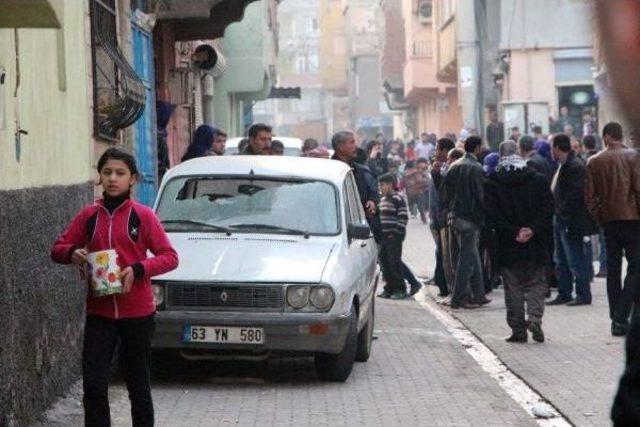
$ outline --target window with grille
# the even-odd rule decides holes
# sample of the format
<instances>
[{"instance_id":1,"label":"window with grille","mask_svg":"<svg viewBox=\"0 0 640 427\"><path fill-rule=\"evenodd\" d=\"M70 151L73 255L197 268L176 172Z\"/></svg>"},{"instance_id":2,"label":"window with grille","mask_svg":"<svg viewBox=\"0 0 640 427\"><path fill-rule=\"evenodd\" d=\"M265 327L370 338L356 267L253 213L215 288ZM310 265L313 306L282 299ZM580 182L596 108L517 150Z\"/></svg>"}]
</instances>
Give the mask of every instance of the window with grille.
<instances>
[{"instance_id":1,"label":"window with grille","mask_svg":"<svg viewBox=\"0 0 640 427\"><path fill-rule=\"evenodd\" d=\"M141 80L123 55L118 45L116 19L116 0L90 0L93 76L94 133L96 137L116 142L118 130L128 127L136 121L144 111L146 94Z\"/></svg>"}]
</instances>

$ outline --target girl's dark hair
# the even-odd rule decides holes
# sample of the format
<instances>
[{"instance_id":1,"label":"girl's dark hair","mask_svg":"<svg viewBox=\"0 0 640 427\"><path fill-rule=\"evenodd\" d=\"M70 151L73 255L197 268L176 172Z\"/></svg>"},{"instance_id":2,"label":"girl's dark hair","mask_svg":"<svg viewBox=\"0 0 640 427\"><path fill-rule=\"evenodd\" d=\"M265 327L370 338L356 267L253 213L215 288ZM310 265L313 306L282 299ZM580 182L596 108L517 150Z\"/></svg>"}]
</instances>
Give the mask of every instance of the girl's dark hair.
<instances>
[{"instance_id":1,"label":"girl's dark hair","mask_svg":"<svg viewBox=\"0 0 640 427\"><path fill-rule=\"evenodd\" d=\"M121 148L111 147L105 151L99 159L97 165L97 170L99 174L108 160L119 160L125 163L132 175L137 175L138 171L136 162L135 158L132 154L125 150Z\"/></svg>"}]
</instances>

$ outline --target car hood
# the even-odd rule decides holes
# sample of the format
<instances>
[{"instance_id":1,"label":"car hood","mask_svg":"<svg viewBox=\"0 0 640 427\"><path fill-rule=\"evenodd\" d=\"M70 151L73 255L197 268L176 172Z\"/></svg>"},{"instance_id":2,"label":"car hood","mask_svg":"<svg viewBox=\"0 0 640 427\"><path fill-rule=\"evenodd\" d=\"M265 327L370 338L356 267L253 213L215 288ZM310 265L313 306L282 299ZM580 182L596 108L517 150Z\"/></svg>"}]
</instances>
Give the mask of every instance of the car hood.
<instances>
[{"instance_id":1,"label":"car hood","mask_svg":"<svg viewBox=\"0 0 640 427\"><path fill-rule=\"evenodd\" d=\"M299 283L303 282L316 283L320 282L327 261L335 243L321 240L315 242L313 237L306 239L302 237L276 236L271 235L262 237L237 235L228 237L222 235L214 237L184 233L169 233L169 237L179 256L179 266L176 270L155 278L160 280L234 282L284 282Z\"/></svg>"}]
</instances>

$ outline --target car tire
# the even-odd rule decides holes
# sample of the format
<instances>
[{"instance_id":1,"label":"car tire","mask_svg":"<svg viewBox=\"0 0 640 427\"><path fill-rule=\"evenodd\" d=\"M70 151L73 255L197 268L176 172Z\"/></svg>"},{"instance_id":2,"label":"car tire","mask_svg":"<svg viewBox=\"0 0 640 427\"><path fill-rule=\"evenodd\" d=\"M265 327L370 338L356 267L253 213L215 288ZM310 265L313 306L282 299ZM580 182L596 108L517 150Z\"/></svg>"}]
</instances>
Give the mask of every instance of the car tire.
<instances>
[{"instance_id":1,"label":"car tire","mask_svg":"<svg viewBox=\"0 0 640 427\"><path fill-rule=\"evenodd\" d=\"M339 382L343 382L347 380L352 370L355 360L357 347L358 335L357 329L358 317L354 306L352 306L349 319L348 332L342 352L335 354L320 353L315 355L315 364L316 370L320 378L325 381Z\"/></svg>"},{"instance_id":2,"label":"car tire","mask_svg":"<svg viewBox=\"0 0 640 427\"><path fill-rule=\"evenodd\" d=\"M358 362L367 362L370 356L371 352L373 337L375 313L375 294L372 298L371 306L368 320L358 335L357 344L356 356L355 360Z\"/></svg>"}]
</instances>

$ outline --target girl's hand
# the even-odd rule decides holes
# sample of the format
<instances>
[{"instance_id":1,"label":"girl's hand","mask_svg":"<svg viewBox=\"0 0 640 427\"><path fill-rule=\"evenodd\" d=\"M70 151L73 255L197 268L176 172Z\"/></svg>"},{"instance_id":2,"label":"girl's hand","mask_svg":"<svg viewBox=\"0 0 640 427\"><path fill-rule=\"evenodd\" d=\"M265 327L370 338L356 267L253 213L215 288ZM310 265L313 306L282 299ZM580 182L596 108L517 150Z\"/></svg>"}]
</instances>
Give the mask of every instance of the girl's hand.
<instances>
[{"instance_id":1,"label":"girl's hand","mask_svg":"<svg viewBox=\"0 0 640 427\"><path fill-rule=\"evenodd\" d=\"M134 282L134 273L133 268L129 266L124 269L121 274L121 280L123 284L123 294L126 294L130 292Z\"/></svg>"},{"instance_id":2,"label":"girl's hand","mask_svg":"<svg viewBox=\"0 0 640 427\"><path fill-rule=\"evenodd\" d=\"M86 248L82 248L80 249L76 249L72 254L71 259L72 263L76 264L77 265L81 265L87 262L87 259L86 259L88 252Z\"/></svg>"}]
</instances>

